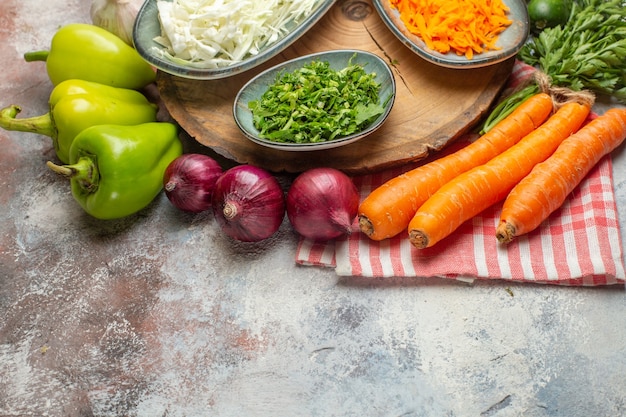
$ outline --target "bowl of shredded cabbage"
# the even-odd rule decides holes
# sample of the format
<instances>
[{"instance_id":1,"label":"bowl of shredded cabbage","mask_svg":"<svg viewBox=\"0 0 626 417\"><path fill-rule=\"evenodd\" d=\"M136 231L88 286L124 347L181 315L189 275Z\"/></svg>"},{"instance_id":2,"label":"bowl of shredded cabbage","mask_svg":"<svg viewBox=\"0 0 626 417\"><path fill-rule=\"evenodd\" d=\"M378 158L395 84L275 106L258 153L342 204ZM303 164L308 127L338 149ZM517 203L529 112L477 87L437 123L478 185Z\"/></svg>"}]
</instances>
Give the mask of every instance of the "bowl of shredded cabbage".
<instances>
[{"instance_id":1,"label":"bowl of shredded cabbage","mask_svg":"<svg viewBox=\"0 0 626 417\"><path fill-rule=\"evenodd\" d=\"M262 72L245 84L236 95L233 108L235 122L246 138L260 145L284 151L311 151L333 148L350 144L367 136L381 127L390 114L396 96L396 84L390 66L376 54L359 50L332 50L307 55L281 63Z\"/></svg>"},{"instance_id":2,"label":"bowl of shredded cabbage","mask_svg":"<svg viewBox=\"0 0 626 417\"><path fill-rule=\"evenodd\" d=\"M336 0L146 0L138 12L133 29L134 46L142 57L156 68L173 75L193 79L208 80L228 77L258 66L278 54L307 32L330 8Z\"/></svg>"}]
</instances>

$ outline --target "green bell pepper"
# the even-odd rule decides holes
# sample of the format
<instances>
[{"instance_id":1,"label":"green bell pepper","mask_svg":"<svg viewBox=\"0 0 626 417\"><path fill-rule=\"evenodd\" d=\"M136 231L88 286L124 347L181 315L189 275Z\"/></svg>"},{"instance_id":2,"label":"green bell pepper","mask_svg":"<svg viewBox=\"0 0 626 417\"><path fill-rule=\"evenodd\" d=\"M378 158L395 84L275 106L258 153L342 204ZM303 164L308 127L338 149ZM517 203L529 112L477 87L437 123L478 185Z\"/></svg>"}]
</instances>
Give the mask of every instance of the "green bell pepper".
<instances>
[{"instance_id":1,"label":"green bell pepper","mask_svg":"<svg viewBox=\"0 0 626 417\"><path fill-rule=\"evenodd\" d=\"M94 25L78 23L74 23L61 27L52 38L50 50L28 52L23 55L26 62L45 61L49 78L54 86L67 79L81 79L122 88L140 89L155 81L156 73L149 63L143 59L135 49L127 44L118 37L104 29Z\"/></svg>"},{"instance_id":2,"label":"green bell pepper","mask_svg":"<svg viewBox=\"0 0 626 417\"><path fill-rule=\"evenodd\" d=\"M13 105L0 110L0 127L9 130L30 132L52 137L57 156L62 163L69 163L69 151L74 138L83 130L88 127L99 124L133 125L156 121L158 106L152 103L139 91L114 87L89 81L72 79L61 82L52 90L49 100L50 111L45 114L29 118L17 119L17 115L21 110L19 106Z\"/></svg>"},{"instance_id":3,"label":"green bell pepper","mask_svg":"<svg viewBox=\"0 0 626 417\"><path fill-rule=\"evenodd\" d=\"M182 144L178 137L178 129L175 124L164 122L154 122L132 126L110 125L98 125L87 128L76 137L70 149L70 164L59 166L49 161L47 165L54 171L70 179L72 195L87 213L98 219L113 219L125 217L137 212L150 204L162 189L164 172L169 164L182 154Z\"/></svg>"}]
</instances>

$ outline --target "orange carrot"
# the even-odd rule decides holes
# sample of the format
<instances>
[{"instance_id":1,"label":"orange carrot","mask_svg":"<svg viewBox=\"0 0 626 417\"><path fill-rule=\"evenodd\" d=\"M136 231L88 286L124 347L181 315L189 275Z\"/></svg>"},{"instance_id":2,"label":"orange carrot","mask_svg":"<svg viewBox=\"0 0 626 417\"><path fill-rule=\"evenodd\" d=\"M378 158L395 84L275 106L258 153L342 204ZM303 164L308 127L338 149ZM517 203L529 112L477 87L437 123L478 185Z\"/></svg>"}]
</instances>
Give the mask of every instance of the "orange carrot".
<instances>
[{"instance_id":1,"label":"orange carrot","mask_svg":"<svg viewBox=\"0 0 626 417\"><path fill-rule=\"evenodd\" d=\"M578 130L590 112L589 105L571 102L564 105L543 124L510 148L486 163L461 174L444 185L427 200L418 210L409 224L408 230L411 243L419 249L429 247L451 234L463 223L504 198L517 183L530 172L536 164L548 158L563 140Z\"/></svg>"},{"instance_id":2,"label":"orange carrot","mask_svg":"<svg viewBox=\"0 0 626 417\"><path fill-rule=\"evenodd\" d=\"M527 99L513 112L480 138L452 154L438 159L393 178L371 192L359 206L359 224L361 231L373 240L381 240L392 237L405 230L418 208L442 185L461 173L486 162L513 145L544 122L551 113L553 104L549 95L541 93Z\"/></svg>"},{"instance_id":3,"label":"orange carrot","mask_svg":"<svg viewBox=\"0 0 626 417\"><path fill-rule=\"evenodd\" d=\"M603 157L612 151L626 139L626 109L611 109L588 124L562 142L552 156L537 166L513 188L503 204L500 222L496 231L496 237L500 243L508 243L516 237L527 233L538 227L548 216L562 205L566 198L598 162Z\"/></svg>"},{"instance_id":4,"label":"orange carrot","mask_svg":"<svg viewBox=\"0 0 626 417\"><path fill-rule=\"evenodd\" d=\"M486 50L496 50L500 48L495 44L499 34L513 23L507 16L509 8L500 0L389 0L392 7L398 10L401 20L409 31L422 39L428 48L445 54L452 50L459 55L465 55L468 59L472 59L474 53L480 53Z\"/></svg>"}]
</instances>

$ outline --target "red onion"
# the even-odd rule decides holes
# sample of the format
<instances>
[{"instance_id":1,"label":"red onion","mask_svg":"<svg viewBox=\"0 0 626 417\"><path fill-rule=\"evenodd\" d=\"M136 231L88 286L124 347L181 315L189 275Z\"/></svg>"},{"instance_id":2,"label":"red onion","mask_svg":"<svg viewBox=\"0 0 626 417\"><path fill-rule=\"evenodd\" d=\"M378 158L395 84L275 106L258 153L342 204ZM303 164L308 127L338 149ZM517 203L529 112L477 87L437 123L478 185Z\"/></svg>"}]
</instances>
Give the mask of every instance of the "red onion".
<instances>
[{"instance_id":1,"label":"red onion","mask_svg":"<svg viewBox=\"0 0 626 417\"><path fill-rule=\"evenodd\" d=\"M206 155L200 154L183 154L170 163L164 172L163 183L165 194L173 205L182 210L196 213L208 210L211 206L211 199L214 187L217 180L223 171L218 162Z\"/></svg>"},{"instance_id":2,"label":"red onion","mask_svg":"<svg viewBox=\"0 0 626 417\"><path fill-rule=\"evenodd\" d=\"M286 201L287 207L287 215L294 229L301 235L307 238L317 240L329 240L351 233L351 226L358 213L359 195L355 185L347 175L336 169L330 168L313 168L299 175L292 184L288 192Z\"/></svg>"},{"instance_id":3,"label":"red onion","mask_svg":"<svg viewBox=\"0 0 626 417\"><path fill-rule=\"evenodd\" d=\"M212 201L213 212L218 223L223 231L233 239L246 242L256 242L268 238L276 232L282 223L285 213L285 201L284 194L277 180L268 172L260 168L248 165L240 165L229 169L217 180L213 194Z\"/></svg>"}]
</instances>

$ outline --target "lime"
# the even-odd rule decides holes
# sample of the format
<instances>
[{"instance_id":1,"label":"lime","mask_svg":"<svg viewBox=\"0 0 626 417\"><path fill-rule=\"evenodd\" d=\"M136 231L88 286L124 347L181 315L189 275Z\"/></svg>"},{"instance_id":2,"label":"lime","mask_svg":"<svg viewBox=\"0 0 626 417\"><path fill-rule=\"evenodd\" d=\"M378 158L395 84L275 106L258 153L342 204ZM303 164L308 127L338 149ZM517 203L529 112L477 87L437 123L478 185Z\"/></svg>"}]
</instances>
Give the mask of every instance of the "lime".
<instances>
[{"instance_id":1,"label":"lime","mask_svg":"<svg viewBox=\"0 0 626 417\"><path fill-rule=\"evenodd\" d=\"M554 27L560 25L564 25L568 20L571 7L571 2L567 0L531 0L528 4L528 10L531 26L531 30L537 33L546 28Z\"/></svg>"}]
</instances>

